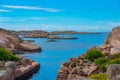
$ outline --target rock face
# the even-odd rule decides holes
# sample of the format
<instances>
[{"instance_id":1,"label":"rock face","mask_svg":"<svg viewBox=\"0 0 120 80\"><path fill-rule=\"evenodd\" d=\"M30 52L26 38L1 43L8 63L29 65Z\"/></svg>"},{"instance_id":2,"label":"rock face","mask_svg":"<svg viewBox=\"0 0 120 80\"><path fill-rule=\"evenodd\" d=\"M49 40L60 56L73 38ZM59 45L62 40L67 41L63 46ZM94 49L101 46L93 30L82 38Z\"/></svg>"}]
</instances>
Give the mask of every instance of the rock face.
<instances>
[{"instance_id":1,"label":"rock face","mask_svg":"<svg viewBox=\"0 0 120 80\"><path fill-rule=\"evenodd\" d=\"M36 45L31 42L27 41L21 41L21 39L16 35L9 31L5 30L1 29L3 30L0 30L1 31L0 34L0 47L2 47L12 51L19 49L23 50L27 50L28 51L40 49L40 47Z\"/></svg>"},{"instance_id":2,"label":"rock face","mask_svg":"<svg viewBox=\"0 0 120 80\"><path fill-rule=\"evenodd\" d=\"M120 80L120 65L118 64L111 64L113 65L109 65L107 69L108 79L109 80Z\"/></svg>"},{"instance_id":3,"label":"rock face","mask_svg":"<svg viewBox=\"0 0 120 80\"><path fill-rule=\"evenodd\" d=\"M95 73L99 74L100 73L102 72L99 70L98 69L99 65L95 65L94 62L88 61L90 60L86 60L85 61L84 56L80 56L77 58L70 58L68 62L62 64L59 71L58 72L57 80L85 80L83 79L87 80L87 79L83 77L85 77ZM105 41L104 44L96 48L99 49L102 51L102 52L106 54L105 57L109 59L113 59L112 55L118 53L120 53L120 27L117 27L113 29L112 32L109 33L108 37ZM120 80L120 65L118 64L112 64L108 66L107 69L108 80Z\"/></svg>"},{"instance_id":4,"label":"rock face","mask_svg":"<svg viewBox=\"0 0 120 80\"><path fill-rule=\"evenodd\" d=\"M108 37L105 41L104 44L99 47L103 52L111 55L115 54L119 52L120 52L120 27L118 27L114 28L109 34Z\"/></svg>"},{"instance_id":5,"label":"rock face","mask_svg":"<svg viewBox=\"0 0 120 80\"><path fill-rule=\"evenodd\" d=\"M7 61L9 62L5 62L4 61L5 65L1 67L5 67L2 69L0 69L0 80L23 80L25 77L25 76L27 77L29 77L27 75L31 75L31 73L28 73L31 71L39 67L39 64L38 63L28 59L22 58L23 59L17 62ZM26 75L24 76L24 78L21 79L21 78L23 75Z\"/></svg>"},{"instance_id":6,"label":"rock face","mask_svg":"<svg viewBox=\"0 0 120 80\"><path fill-rule=\"evenodd\" d=\"M40 47L28 41L23 41L25 42L20 43L19 48L22 50L27 51L31 51L40 49Z\"/></svg>"},{"instance_id":7,"label":"rock face","mask_svg":"<svg viewBox=\"0 0 120 80\"><path fill-rule=\"evenodd\" d=\"M92 80L90 79L89 79L84 78L92 73L94 73L98 68L99 67L92 62L88 60L86 60L85 61L84 56L80 56L77 58L70 58L68 62L62 64L60 70L58 72L57 80L77 80L75 79L82 80Z\"/></svg>"}]
</instances>

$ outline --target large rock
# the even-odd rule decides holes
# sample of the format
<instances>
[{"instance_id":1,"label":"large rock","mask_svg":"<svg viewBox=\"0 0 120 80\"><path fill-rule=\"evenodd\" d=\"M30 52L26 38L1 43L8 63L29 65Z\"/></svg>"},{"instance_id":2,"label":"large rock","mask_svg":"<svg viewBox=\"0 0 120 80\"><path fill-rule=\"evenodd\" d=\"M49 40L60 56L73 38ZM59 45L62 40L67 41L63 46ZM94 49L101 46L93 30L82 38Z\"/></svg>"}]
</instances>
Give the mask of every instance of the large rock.
<instances>
[{"instance_id":1,"label":"large rock","mask_svg":"<svg viewBox=\"0 0 120 80\"><path fill-rule=\"evenodd\" d=\"M100 46L99 48L104 52L111 55L115 54L119 52L120 52L120 26L115 28L109 33L109 34L107 39L105 41L103 45L105 46Z\"/></svg>"},{"instance_id":2,"label":"large rock","mask_svg":"<svg viewBox=\"0 0 120 80\"><path fill-rule=\"evenodd\" d=\"M15 69L16 65L16 63L11 61L9 61L5 63L5 67L8 68Z\"/></svg>"},{"instance_id":3,"label":"large rock","mask_svg":"<svg viewBox=\"0 0 120 80\"><path fill-rule=\"evenodd\" d=\"M40 49L40 47L36 45L31 42L27 41L22 41L17 35L12 33L12 31L4 30L5 29L0 29L0 47L2 47L12 51L19 49L23 50L27 50L28 51Z\"/></svg>"},{"instance_id":4,"label":"large rock","mask_svg":"<svg viewBox=\"0 0 120 80\"><path fill-rule=\"evenodd\" d=\"M14 49L18 48L20 41L18 37L14 35L3 33L0 32L0 47L9 48L13 48Z\"/></svg>"},{"instance_id":5,"label":"large rock","mask_svg":"<svg viewBox=\"0 0 120 80\"><path fill-rule=\"evenodd\" d=\"M15 62L11 61L5 62L1 61L0 64L1 62L1 66L0 67L5 67L5 68L1 70L0 68L0 80L22 80L28 77L27 75L31 75L32 74L37 70L39 70L35 68L40 67L38 63L28 59L23 58L23 59L18 62ZM5 63L5 65L2 64ZM24 61L23 63L21 62Z\"/></svg>"},{"instance_id":6,"label":"large rock","mask_svg":"<svg viewBox=\"0 0 120 80\"><path fill-rule=\"evenodd\" d=\"M25 41L21 43L20 42L19 49L27 51L40 50L40 47L30 42L26 41Z\"/></svg>"},{"instance_id":7,"label":"large rock","mask_svg":"<svg viewBox=\"0 0 120 80\"><path fill-rule=\"evenodd\" d=\"M118 64L111 64L113 65L109 65L107 69L108 80L120 80L120 65Z\"/></svg>"}]
</instances>

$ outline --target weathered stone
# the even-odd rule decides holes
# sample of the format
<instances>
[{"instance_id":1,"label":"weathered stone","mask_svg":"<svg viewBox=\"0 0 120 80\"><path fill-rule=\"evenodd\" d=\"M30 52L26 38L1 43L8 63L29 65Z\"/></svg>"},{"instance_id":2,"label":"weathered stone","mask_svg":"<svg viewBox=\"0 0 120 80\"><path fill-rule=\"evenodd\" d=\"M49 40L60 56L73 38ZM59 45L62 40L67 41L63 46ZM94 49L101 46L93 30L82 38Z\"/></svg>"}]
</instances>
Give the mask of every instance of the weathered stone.
<instances>
[{"instance_id":1,"label":"weathered stone","mask_svg":"<svg viewBox=\"0 0 120 80\"><path fill-rule=\"evenodd\" d=\"M21 43L20 42L19 49L27 51L40 50L40 47L30 42L26 41L25 41Z\"/></svg>"},{"instance_id":2,"label":"weathered stone","mask_svg":"<svg viewBox=\"0 0 120 80\"><path fill-rule=\"evenodd\" d=\"M9 61L5 63L5 67L8 68L15 69L16 64L14 63L16 62Z\"/></svg>"},{"instance_id":3,"label":"weathered stone","mask_svg":"<svg viewBox=\"0 0 120 80\"><path fill-rule=\"evenodd\" d=\"M64 63L62 64L64 67L68 67L70 65L68 63Z\"/></svg>"},{"instance_id":4,"label":"weathered stone","mask_svg":"<svg viewBox=\"0 0 120 80\"><path fill-rule=\"evenodd\" d=\"M93 66L95 65L91 66L89 71L88 76L92 74L92 73L98 69L98 66Z\"/></svg>"},{"instance_id":5,"label":"weathered stone","mask_svg":"<svg viewBox=\"0 0 120 80\"><path fill-rule=\"evenodd\" d=\"M0 61L0 67L4 67L4 65L5 61Z\"/></svg>"},{"instance_id":6,"label":"weathered stone","mask_svg":"<svg viewBox=\"0 0 120 80\"><path fill-rule=\"evenodd\" d=\"M120 76L120 65L118 64L112 64L108 66L107 70L108 80L119 80L120 78L119 74Z\"/></svg>"},{"instance_id":7,"label":"weathered stone","mask_svg":"<svg viewBox=\"0 0 120 80\"><path fill-rule=\"evenodd\" d=\"M31 42L27 41L23 41L22 43L22 41L18 36L12 33L12 31L8 31L3 29L1 30L0 28L0 47L5 48L9 50L13 51L17 49L26 50L28 51L35 50L39 49L40 51L40 47L36 45Z\"/></svg>"},{"instance_id":8,"label":"weathered stone","mask_svg":"<svg viewBox=\"0 0 120 80\"><path fill-rule=\"evenodd\" d=\"M118 75L116 75L116 80L120 80L120 74Z\"/></svg>"},{"instance_id":9,"label":"weathered stone","mask_svg":"<svg viewBox=\"0 0 120 80\"><path fill-rule=\"evenodd\" d=\"M100 49L105 53L112 55L117 53L120 52L120 26L115 28L109 33L109 34L107 39L105 41L103 45L104 46L99 46Z\"/></svg>"},{"instance_id":10,"label":"weathered stone","mask_svg":"<svg viewBox=\"0 0 120 80\"><path fill-rule=\"evenodd\" d=\"M87 76L89 72L90 69L88 68L83 68L82 71L85 76Z\"/></svg>"},{"instance_id":11,"label":"weathered stone","mask_svg":"<svg viewBox=\"0 0 120 80\"><path fill-rule=\"evenodd\" d=\"M77 69L75 68L73 68L70 73L71 74L76 74L77 73Z\"/></svg>"},{"instance_id":12,"label":"weathered stone","mask_svg":"<svg viewBox=\"0 0 120 80\"><path fill-rule=\"evenodd\" d=\"M120 52L120 48L114 48L116 47L110 49L110 54L112 55Z\"/></svg>"}]
</instances>

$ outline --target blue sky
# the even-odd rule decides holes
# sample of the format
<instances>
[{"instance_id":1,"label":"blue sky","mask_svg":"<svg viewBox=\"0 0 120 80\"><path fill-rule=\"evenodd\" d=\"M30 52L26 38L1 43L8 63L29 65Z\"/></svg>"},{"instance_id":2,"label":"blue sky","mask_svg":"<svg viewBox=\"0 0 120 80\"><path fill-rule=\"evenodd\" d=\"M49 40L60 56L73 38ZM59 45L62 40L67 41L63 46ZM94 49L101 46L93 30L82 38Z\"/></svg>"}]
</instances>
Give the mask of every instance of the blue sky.
<instances>
[{"instance_id":1,"label":"blue sky","mask_svg":"<svg viewBox=\"0 0 120 80\"><path fill-rule=\"evenodd\" d=\"M0 27L3 28L13 30L34 30L36 29L49 31L58 30L67 30L86 31L90 31L103 32L110 31L112 28L120 25L120 0L0 0Z\"/></svg>"}]
</instances>

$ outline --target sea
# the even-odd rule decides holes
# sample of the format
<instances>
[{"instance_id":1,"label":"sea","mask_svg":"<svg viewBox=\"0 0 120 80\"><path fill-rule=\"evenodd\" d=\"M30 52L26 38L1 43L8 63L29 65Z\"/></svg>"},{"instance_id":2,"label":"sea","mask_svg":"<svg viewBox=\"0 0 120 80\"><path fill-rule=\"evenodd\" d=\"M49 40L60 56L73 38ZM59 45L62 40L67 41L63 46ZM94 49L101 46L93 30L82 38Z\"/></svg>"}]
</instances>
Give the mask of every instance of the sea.
<instances>
[{"instance_id":1,"label":"sea","mask_svg":"<svg viewBox=\"0 0 120 80\"><path fill-rule=\"evenodd\" d=\"M37 62L41 65L40 70L39 70L28 79L26 80L56 80L58 70L60 69L61 64L68 61L70 57L71 58L74 57L76 58L81 55L86 53L86 52L89 48L96 47L103 44L105 39L107 38L108 33L102 33L98 34L72 34L56 35L59 36L66 36L77 37L80 39L76 39L62 40L63 39L57 40L51 40L43 38L23 38L26 40L33 40L35 44L40 46L42 49L42 51L40 52L34 52L25 54L21 54L21 56L31 59Z\"/></svg>"}]
</instances>

